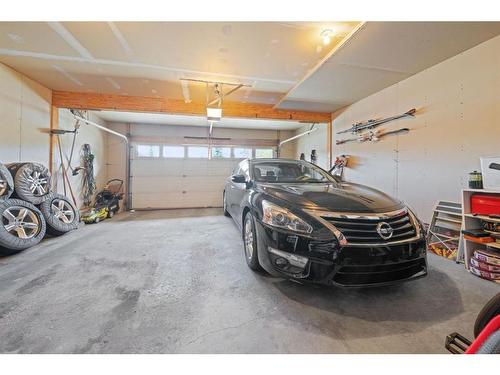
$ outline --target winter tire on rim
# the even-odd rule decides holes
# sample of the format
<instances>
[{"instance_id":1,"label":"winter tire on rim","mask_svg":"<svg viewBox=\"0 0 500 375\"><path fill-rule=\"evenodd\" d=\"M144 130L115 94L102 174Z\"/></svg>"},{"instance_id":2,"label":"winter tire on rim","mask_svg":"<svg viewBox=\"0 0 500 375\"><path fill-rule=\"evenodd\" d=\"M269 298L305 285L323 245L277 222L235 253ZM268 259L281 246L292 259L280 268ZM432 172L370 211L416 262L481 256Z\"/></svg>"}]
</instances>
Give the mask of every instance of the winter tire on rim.
<instances>
[{"instance_id":1,"label":"winter tire on rim","mask_svg":"<svg viewBox=\"0 0 500 375\"><path fill-rule=\"evenodd\" d=\"M50 173L46 167L39 163L14 163L7 166L14 179L14 188L15 196L33 204L40 204L50 197Z\"/></svg>"},{"instance_id":2,"label":"winter tire on rim","mask_svg":"<svg viewBox=\"0 0 500 375\"><path fill-rule=\"evenodd\" d=\"M244 219L243 226L243 238L245 254L245 258L248 266L253 270L257 271L262 269L259 262L258 258L257 243L256 233L254 220L252 214L249 212L247 212Z\"/></svg>"},{"instance_id":3,"label":"winter tire on rim","mask_svg":"<svg viewBox=\"0 0 500 375\"><path fill-rule=\"evenodd\" d=\"M51 193L49 197L46 201L39 205L39 208L45 218L47 225L47 233L55 236L59 236L77 228L80 220L79 212L68 198L63 195L55 193Z\"/></svg>"},{"instance_id":4,"label":"winter tire on rim","mask_svg":"<svg viewBox=\"0 0 500 375\"><path fill-rule=\"evenodd\" d=\"M12 194L14 190L14 182L11 174L7 168L7 167L0 163L0 201L3 201L9 198Z\"/></svg>"},{"instance_id":5,"label":"winter tire on rim","mask_svg":"<svg viewBox=\"0 0 500 375\"><path fill-rule=\"evenodd\" d=\"M46 229L46 224L42 213L33 205L27 202L17 199L8 199L0 203L0 246L2 254L4 255L23 250L39 243L45 235Z\"/></svg>"}]
</instances>

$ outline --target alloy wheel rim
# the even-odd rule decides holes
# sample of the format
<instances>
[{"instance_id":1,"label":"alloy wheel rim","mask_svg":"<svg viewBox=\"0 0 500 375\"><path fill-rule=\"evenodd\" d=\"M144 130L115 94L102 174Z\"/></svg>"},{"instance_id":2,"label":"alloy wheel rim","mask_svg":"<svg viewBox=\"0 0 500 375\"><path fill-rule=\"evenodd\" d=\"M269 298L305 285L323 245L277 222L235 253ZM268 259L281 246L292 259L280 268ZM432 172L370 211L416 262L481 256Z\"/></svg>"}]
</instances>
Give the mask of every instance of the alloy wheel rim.
<instances>
[{"instance_id":1,"label":"alloy wheel rim","mask_svg":"<svg viewBox=\"0 0 500 375\"><path fill-rule=\"evenodd\" d=\"M3 225L6 231L16 236L21 239L29 239L34 237L40 232L40 222L38 217L35 212L27 208L18 206L13 206L8 208L2 213Z\"/></svg>"},{"instance_id":2,"label":"alloy wheel rim","mask_svg":"<svg viewBox=\"0 0 500 375\"><path fill-rule=\"evenodd\" d=\"M249 260L252 258L253 250L253 233L251 221L248 218L245 222L244 238L246 255Z\"/></svg>"},{"instance_id":3,"label":"alloy wheel rim","mask_svg":"<svg viewBox=\"0 0 500 375\"><path fill-rule=\"evenodd\" d=\"M67 224L71 224L74 220L75 214L73 209L69 203L61 199L55 199L52 201L51 208L52 214L60 221Z\"/></svg>"},{"instance_id":4,"label":"alloy wheel rim","mask_svg":"<svg viewBox=\"0 0 500 375\"><path fill-rule=\"evenodd\" d=\"M1 176L0 177L0 196L2 196L6 193L8 185L6 180Z\"/></svg>"},{"instance_id":5,"label":"alloy wheel rim","mask_svg":"<svg viewBox=\"0 0 500 375\"><path fill-rule=\"evenodd\" d=\"M227 206L226 197L224 193L223 198L223 207L224 211L227 211Z\"/></svg>"},{"instance_id":6,"label":"alloy wheel rim","mask_svg":"<svg viewBox=\"0 0 500 375\"><path fill-rule=\"evenodd\" d=\"M35 196L42 196L48 193L48 178L41 175L41 172L36 170L31 173L25 172L25 176L27 180L28 180L30 184L29 189L31 193Z\"/></svg>"}]
</instances>

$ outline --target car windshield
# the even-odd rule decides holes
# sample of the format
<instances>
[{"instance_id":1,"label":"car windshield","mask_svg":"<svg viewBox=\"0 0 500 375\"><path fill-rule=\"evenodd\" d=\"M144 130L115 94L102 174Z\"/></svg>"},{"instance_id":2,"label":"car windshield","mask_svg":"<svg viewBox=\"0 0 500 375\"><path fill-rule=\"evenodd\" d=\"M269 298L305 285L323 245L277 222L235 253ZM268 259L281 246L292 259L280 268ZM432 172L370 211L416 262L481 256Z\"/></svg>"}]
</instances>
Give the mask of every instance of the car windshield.
<instances>
[{"instance_id":1,"label":"car windshield","mask_svg":"<svg viewBox=\"0 0 500 375\"><path fill-rule=\"evenodd\" d=\"M252 164L253 177L258 182L281 183L315 183L336 182L335 178L317 167L311 164L303 162L277 161L267 161Z\"/></svg>"}]
</instances>

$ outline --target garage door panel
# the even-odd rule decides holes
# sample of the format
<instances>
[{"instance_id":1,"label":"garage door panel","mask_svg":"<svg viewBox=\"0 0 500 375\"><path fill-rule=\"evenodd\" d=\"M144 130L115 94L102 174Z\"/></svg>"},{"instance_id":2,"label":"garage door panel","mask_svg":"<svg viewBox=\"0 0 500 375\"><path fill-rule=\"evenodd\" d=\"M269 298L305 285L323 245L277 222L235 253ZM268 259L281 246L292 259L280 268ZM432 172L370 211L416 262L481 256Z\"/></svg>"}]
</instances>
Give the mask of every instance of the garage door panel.
<instances>
[{"instance_id":1,"label":"garage door panel","mask_svg":"<svg viewBox=\"0 0 500 375\"><path fill-rule=\"evenodd\" d=\"M192 175L197 176L201 174L201 175L205 175L207 174L208 164L208 160L204 159L184 159L183 166L183 174L188 176Z\"/></svg>"},{"instance_id":2,"label":"garage door panel","mask_svg":"<svg viewBox=\"0 0 500 375\"><path fill-rule=\"evenodd\" d=\"M212 191L210 192L186 191L184 197L185 207L222 207L222 190L220 193Z\"/></svg>"},{"instance_id":3,"label":"garage door panel","mask_svg":"<svg viewBox=\"0 0 500 375\"><path fill-rule=\"evenodd\" d=\"M207 170L207 174L211 175L224 176L226 177L230 175L235 166L239 163L239 161L230 159L231 160L211 160L208 166Z\"/></svg>"},{"instance_id":4,"label":"garage door panel","mask_svg":"<svg viewBox=\"0 0 500 375\"><path fill-rule=\"evenodd\" d=\"M161 160L151 159L152 160L144 159L137 159L132 161L132 168L133 176L156 176L160 175L165 176L165 175L172 176L182 176L183 172L183 163L180 161Z\"/></svg>"},{"instance_id":5,"label":"garage door panel","mask_svg":"<svg viewBox=\"0 0 500 375\"><path fill-rule=\"evenodd\" d=\"M218 207L222 207L222 195L226 180L240 160L236 159L211 159L195 158L169 159L161 158L132 158L131 163L131 182L132 206L137 209L160 208Z\"/></svg>"},{"instance_id":6,"label":"garage door panel","mask_svg":"<svg viewBox=\"0 0 500 375\"><path fill-rule=\"evenodd\" d=\"M154 195L146 193L133 193L133 202L134 208L138 209L145 208L182 208L187 207L185 201L185 197L183 193L177 192L171 193L166 192L159 194L154 194Z\"/></svg>"},{"instance_id":7,"label":"garage door panel","mask_svg":"<svg viewBox=\"0 0 500 375\"><path fill-rule=\"evenodd\" d=\"M199 191L214 191L214 190L218 191L223 189L225 182L226 176L187 176L183 178L183 179L186 190Z\"/></svg>"},{"instance_id":8,"label":"garage door panel","mask_svg":"<svg viewBox=\"0 0 500 375\"><path fill-rule=\"evenodd\" d=\"M133 179L132 192L136 192L149 193L176 192L182 192L185 183L182 177L160 176L146 176L142 177Z\"/></svg>"},{"instance_id":9,"label":"garage door panel","mask_svg":"<svg viewBox=\"0 0 500 375\"><path fill-rule=\"evenodd\" d=\"M201 194L200 192L192 191L188 191L184 193L173 192L175 193L169 193L155 194L155 195L139 193L134 194L134 207L138 209L157 208L188 208L211 207L222 207L222 195L214 192L205 193Z\"/></svg>"}]
</instances>

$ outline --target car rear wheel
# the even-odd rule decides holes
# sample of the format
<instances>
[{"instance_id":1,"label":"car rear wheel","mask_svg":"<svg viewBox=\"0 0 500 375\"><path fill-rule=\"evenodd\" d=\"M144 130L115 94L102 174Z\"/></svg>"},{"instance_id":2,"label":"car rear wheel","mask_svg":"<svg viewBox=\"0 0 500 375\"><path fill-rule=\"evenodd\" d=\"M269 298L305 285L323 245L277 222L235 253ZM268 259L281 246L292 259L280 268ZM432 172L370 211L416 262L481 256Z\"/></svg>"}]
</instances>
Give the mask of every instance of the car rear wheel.
<instances>
[{"instance_id":1,"label":"car rear wheel","mask_svg":"<svg viewBox=\"0 0 500 375\"><path fill-rule=\"evenodd\" d=\"M228 210L227 211L227 206L226 195L224 191L223 196L223 204L224 216L229 217L230 217L230 214Z\"/></svg>"},{"instance_id":2,"label":"car rear wheel","mask_svg":"<svg viewBox=\"0 0 500 375\"><path fill-rule=\"evenodd\" d=\"M250 269L257 271L262 270L258 259L257 242L255 226L253 215L249 212L247 212L244 219L243 228L243 236L245 255L246 262Z\"/></svg>"}]
</instances>

